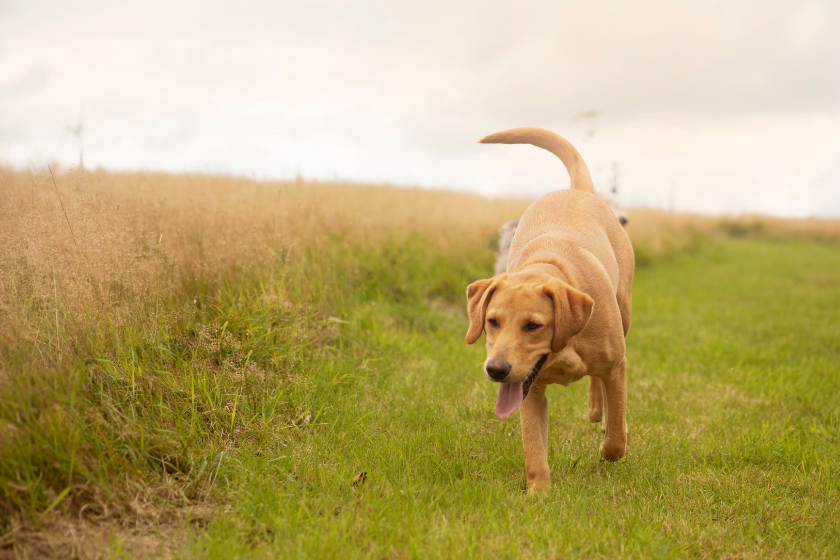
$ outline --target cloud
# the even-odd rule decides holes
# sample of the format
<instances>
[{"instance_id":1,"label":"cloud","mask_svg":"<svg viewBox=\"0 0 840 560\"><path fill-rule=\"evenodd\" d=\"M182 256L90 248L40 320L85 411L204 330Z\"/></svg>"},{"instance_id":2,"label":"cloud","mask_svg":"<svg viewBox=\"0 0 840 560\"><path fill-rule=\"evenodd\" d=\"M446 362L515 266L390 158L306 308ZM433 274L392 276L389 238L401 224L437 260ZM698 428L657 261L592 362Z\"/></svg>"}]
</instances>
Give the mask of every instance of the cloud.
<instances>
[{"instance_id":1,"label":"cloud","mask_svg":"<svg viewBox=\"0 0 840 560\"><path fill-rule=\"evenodd\" d=\"M12 74L12 78L0 79L0 97L10 97L31 94L42 90L46 87L50 74L49 69L43 64L37 64L32 66L25 71L15 76L13 71L6 70L5 74Z\"/></svg>"},{"instance_id":2,"label":"cloud","mask_svg":"<svg viewBox=\"0 0 840 560\"><path fill-rule=\"evenodd\" d=\"M624 197L637 203L663 204L675 183L680 207L706 211L760 210L777 213L825 211L823 190L838 182L829 162L840 149L840 33L840 3L825 1L668 2L663 0L511 3L482 0L410 3L377 0L239 1L234 9L227 3L150 0L143 2L20 0L7 3L0 27L5 49L0 54L0 135L14 140L9 159L24 162L36 156L76 158L60 139L83 105L86 117L85 162L113 167L210 170L292 177L300 169L310 176L464 188L488 194L538 194L569 182L551 156L529 148L476 146L474 141L490 132L525 125L551 127L578 144L599 184L609 184L613 162L619 162ZM598 110L596 119L574 119L576 114ZM792 196L805 190L814 196Z\"/></svg>"}]
</instances>

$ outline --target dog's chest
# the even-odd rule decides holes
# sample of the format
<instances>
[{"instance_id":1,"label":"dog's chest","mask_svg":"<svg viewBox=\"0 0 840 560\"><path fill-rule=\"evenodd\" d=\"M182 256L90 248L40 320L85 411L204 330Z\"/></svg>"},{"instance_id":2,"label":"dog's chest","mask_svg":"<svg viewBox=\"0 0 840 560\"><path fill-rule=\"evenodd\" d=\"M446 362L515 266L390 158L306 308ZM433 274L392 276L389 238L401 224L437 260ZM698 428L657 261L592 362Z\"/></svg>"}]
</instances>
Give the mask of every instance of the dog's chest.
<instances>
[{"instance_id":1,"label":"dog's chest","mask_svg":"<svg viewBox=\"0 0 840 560\"><path fill-rule=\"evenodd\" d=\"M560 352L549 358L549 361L543 369L539 376L539 380L552 384L556 383L566 386L573 382L580 380L587 373L587 368L578 354L571 347L566 347Z\"/></svg>"}]
</instances>

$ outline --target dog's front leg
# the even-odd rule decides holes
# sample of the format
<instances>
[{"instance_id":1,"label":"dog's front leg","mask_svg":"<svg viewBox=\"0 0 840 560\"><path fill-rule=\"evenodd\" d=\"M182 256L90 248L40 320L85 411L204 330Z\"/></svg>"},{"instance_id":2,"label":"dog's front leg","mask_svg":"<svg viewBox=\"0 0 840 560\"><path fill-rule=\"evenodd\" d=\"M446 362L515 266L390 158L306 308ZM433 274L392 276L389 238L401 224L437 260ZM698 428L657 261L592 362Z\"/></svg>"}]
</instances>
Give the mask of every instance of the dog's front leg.
<instances>
[{"instance_id":1,"label":"dog's front leg","mask_svg":"<svg viewBox=\"0 0 840 560\"><path fill-rule=\"evenodd\" d=\"M550 486L550 473L547 459L548 441L548 405L544 387L532 386L520 409L520 416L523 442L525 454L527 485L530 493L546 491Z\"/></svg>"},{"instance_id":2,"label":"dog's front leg","mask_svg":"<svg viewBox=\"0 0 840 560\"><path fill-rule=\"evenodd\" d=\"M604 394L605 438L600 447L600 452L603 458L609 461L616 461L625 455L627 448L626 409L626 357L620 364L613 369L609 377L601 380Z\"/></svg>"},{"instance_id":3,"label":"dog's front leg","mask_svg":"<svg viewBox=\"0 0 840 560\"><path fill-rule=\"evenodd\" d=\"M590 381L588 403L589 422L594 423L601 422L603 415L603 398L602 385L600 379L594 376L590 376Z\"/></svg>"}]
</instances>

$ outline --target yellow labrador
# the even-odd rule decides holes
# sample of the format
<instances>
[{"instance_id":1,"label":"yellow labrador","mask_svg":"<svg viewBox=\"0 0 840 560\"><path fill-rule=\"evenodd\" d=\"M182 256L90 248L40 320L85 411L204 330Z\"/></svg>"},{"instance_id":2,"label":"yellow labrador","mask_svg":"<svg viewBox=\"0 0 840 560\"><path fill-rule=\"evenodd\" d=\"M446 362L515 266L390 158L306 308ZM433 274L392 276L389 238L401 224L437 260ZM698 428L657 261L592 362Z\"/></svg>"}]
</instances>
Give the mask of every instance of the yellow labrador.
<instances>
[{"instance_id":1,"label":"yellow labrador","mask_svg":"<svg viewBox=\"0 0 840 560\"><path fill-rule=\"evenodd\" d=\"M484 365L487 376L500 384L495 414L505 421L519 406L529 491L539 491L550 487L550 473L547 460L548 438L548 403L544 391L549 383L566 385L589 375L589 421L604 421L605 437L599 453L610 462L623 457L627 449L625 339L630 326L634 254L629 238L608 204L595 195L589 170L577 150L564 138L540 128L519 128L487 136L481 143L530 144L549 150L563 161L571 177L571 189L552 192L535 201L521 218L511 244L506 273L493 278L476 281L467 288L469 327L465 340L471 345L486 331L487 358Z\"/></svg>"}]
</instances>

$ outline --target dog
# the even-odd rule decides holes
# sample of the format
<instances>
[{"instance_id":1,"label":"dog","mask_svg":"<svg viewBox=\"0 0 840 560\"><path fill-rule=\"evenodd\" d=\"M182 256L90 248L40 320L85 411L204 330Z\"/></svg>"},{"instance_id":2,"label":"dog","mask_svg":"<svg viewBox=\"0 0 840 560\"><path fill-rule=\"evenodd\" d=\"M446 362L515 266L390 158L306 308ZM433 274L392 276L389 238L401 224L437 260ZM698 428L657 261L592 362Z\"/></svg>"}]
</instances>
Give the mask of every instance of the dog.
<instances>
[{"instance_id":1,"label":"dog","mask_svg":"<svg viewBox=\"0 0 840 560\"><path fill-rule=\"evenodd\" d=\"M550 472L547 460L548 442L548 402L544 393L548 384L558 383L565 386L589 375L588 415L591 423L603 422L605 436L599 448L602 458L613 462L624 456L627 451L625 338L630 328L634 253L627 234L606 202L595 195L589 170L577 150L565 138L540 128L518 128L486 136L480 143L531 144L547 150L559 157L571 176L571 189L547 193L532 204L521 217L511 242L506 272L492 278L479 280L469 285L466 292L469 323L466 342L473 345L485 331L487 356L483 369L490 380L500 384L495 410L499 420L505 420L521 407L520 413L528 492L540 492L550 488Z\"/></svg>"},{"instance_id":2,"label":"dog","mask_svg":"<svg viewBox=\"0 0 840 560\"><path fill-rule=\"evenodd\" d=\"M504 273L507 269L508 260L510 248L515 232L519 222L520 218L513 218L502 225L499 231L499 236L498 249L495 254L494 276Z\"/></svg>"},{"instance_id":3,"label":"dog","mask_svg":"<svg viewBox=\"0 0 840 560\"><path fill-rule=\"evenodd\" d=\"M596 192L595 194L607 203L622 227L626 227L626 225L629 221L629 215L627 211L619 207L616 198L615 194L600 192ZM616 193L614 189L612 193Z\"/></svg>"}]
</instances>

